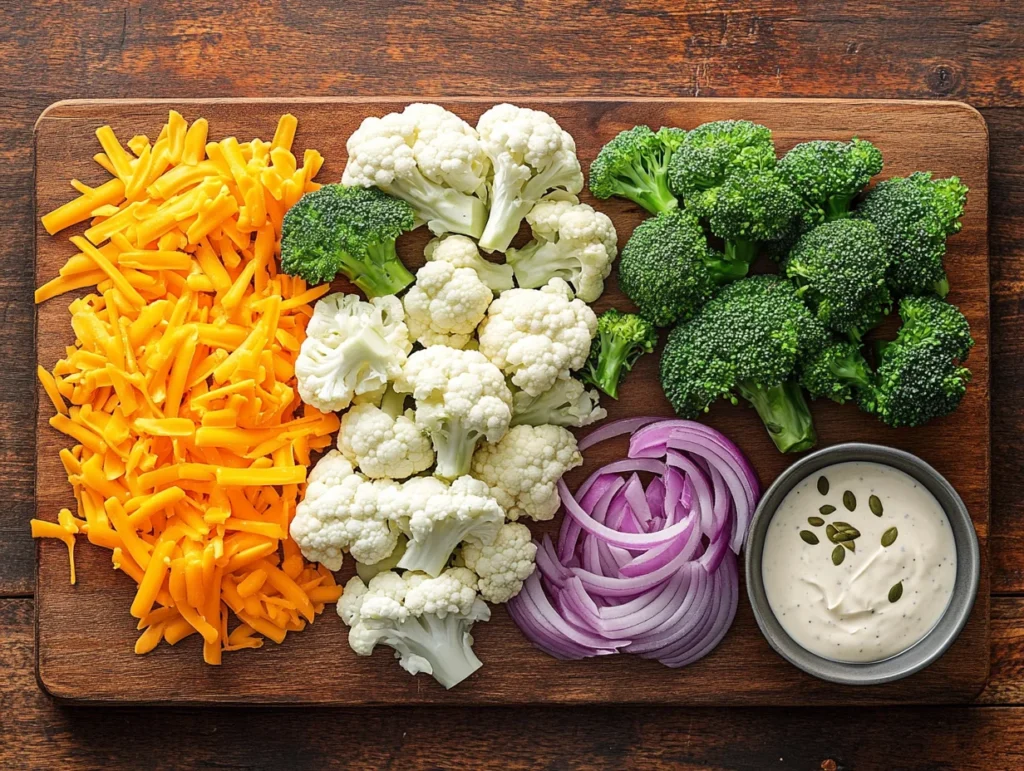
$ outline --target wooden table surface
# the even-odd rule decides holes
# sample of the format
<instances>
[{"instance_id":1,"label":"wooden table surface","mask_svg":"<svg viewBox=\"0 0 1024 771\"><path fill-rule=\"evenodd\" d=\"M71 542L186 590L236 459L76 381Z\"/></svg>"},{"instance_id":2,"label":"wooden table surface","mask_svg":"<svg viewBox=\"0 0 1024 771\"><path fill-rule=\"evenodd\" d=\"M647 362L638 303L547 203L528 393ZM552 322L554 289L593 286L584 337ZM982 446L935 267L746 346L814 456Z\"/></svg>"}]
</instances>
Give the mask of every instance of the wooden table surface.
<instances>
[{"instance_id":1,"label":"wooden table surface","mask_svg":"<svg viewBox=\"0 0 1024 771\"><path fill-rule=\"evenodd\" d=\"M4 203L0 273L0 428L0 479L10 500L0 509L0 767L273 767L434 768L1012 769L1024 766L1024 551L1021 463L1016 454L1024 423L1024 305L1024 59L1024 4L1009 0L793 1L781 0L613 0L487 3L444 0L296 0L241 3L37 0L3 0L0 32L0 196ZM346 95L487 96L789 96L959 99L981 109L991 133L992 423L992 676L976 705L956 708L753 710L664 709L104 710L60 707L38 690L32 669L33 559L27 523L34 512L31 426L34 406L32 331L32 125L50 102L71 97L172 97Z\"/></svg>"}]
</instances>

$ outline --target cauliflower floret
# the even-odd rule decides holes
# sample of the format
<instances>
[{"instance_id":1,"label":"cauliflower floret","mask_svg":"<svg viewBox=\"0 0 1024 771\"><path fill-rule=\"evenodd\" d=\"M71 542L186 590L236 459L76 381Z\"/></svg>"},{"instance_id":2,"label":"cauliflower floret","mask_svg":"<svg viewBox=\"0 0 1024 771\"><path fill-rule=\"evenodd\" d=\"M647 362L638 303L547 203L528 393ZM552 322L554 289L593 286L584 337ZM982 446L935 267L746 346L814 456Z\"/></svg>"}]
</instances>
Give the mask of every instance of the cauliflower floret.
<instances>
[{"instance_id":1,"label":"cauliflower floret","mask_svg":"<svg viewBox=\"0 0 1024 771\"><path fill-rule=\"evenodd\" d=\"M473 640L471 632L474 622L490 620L490 610L476 592L477 577L466 568L452 568L433 579L421 573L408 572L401 576L391 571L378 574L366 585L358 576L350 579L337 606L339 614L349 628L349 645L357 655L368 656L381 643L392 648L402 667L411 674L429 673L448 690L480 668L481 663L472 650Z\"/></svg>"},{"instance_id":2,"label":"cauliflower floret","mask_svg":"<svg viewBox=\"0 0 1024 771\"><path fill-rule=\"evenodd\" d=\"M298 505L290 529L291 535L307 560L323 563L330 570L339 570L346 550L358 561L371 565L390 555L396 545L399 531L377 504L380 491L395 484L389 481L371 482L355 472L351 464L335 449L320 459L310 474L305 497Z\"/></svg>"},{"instance_id":3,"label":"cauliflower floret","mask_svg":"<svg viewBox=\"0 0 1024 771\"><path fill-rule=\"evenodd\" d=\"M508 263L512 265L518 285L524 288L536 288L544 285L553 277L561 278L571 284L578 298L589 303L596 301L604 291L604 280L610 274L613 260L617 254L617 235L611 220L604 214L574 200L549 200L538 203L526 217L533 234L533 240L521 249L510 249L507 254Z\"/></svg>"},{"instance_id":4,"label":"cauliflower floret","mask_svg":"<svg viewBox=\"0 0 1024 771\"><path fill-rule=\"evenodd\" d=\"M479 352L458 350L445 346L432 346L411 354L394 386L398 392L412 393L416 401L415 419L417 424L429 433L437 456L435 474L446 479L454 479L468 473L472 456L480 440L497 441L506 433L511 417L511 393L500 370Z\"/></svg>"},{"instance_id":5,"label":"cauliflower floret","mask_svg":"<svg viewBox=\"0 0 1024 771\"><path fill-rule=\"evenodd\" d=\"M415 423L413 410L404 410L405 396L388 389L378 407L373 404L360 404L352 406L342 418L336 446L364 475L372 479L404 479L433 466L434 455L429 436Z\"/></svg>"},{"instance_id":6,"label":"cauliflower floret","mask_svg":"<svg viewBox=\"0 0 1024 771\"><path fill-rule=\"evenodd\" d=\"M449 486L424 496L425 484L404 485L400 495L405 498L391 511L409 538L405 554L398 564L398 568L420 571L432 576L439 575L460 543L468 541L485 545L492 544L506 516L486 484L469 476L462 476ZM399 516L397 509L403 505L409 517Z\"/></svg>"},{"instance_id":7,"label":"cauliflower floret","mask_svg":"<svg viewBox=\"0 0 1024 771\"><path fill-rule=\"evenodd\" d=\"M409 330L412 337L426 347L434 345L444 345L460 349L465 347L485 315L493 296L491 289L483 283L472 268L457 268L448 262L436 261L425 264L416 274L416 281L406 294L403 301Z\"/></svg>"},{"instance_id":8,"label":"cauliflower floret","mask_svg":"<svg viewBox=\"0 0 1024 771\"><path fill-rule=\"evenodd\" d=\"M582 382L574 378L556 381L554 386L538 396L533 396L517 389L513 394L513 414L511 425L529 425L533 426L548 425L556 425L566 427L583 427L604 419L608 412L598 404L600 396L596 389L587 390Z\"/></svg>"},{"instance_id":9,"label":"cauliflower floret","mask_svg":"<svg viewBox=\"0 0 1024 771\"><path fill-rule=\"evenodd\" d=\"M504 603L519 593L524 581L535 571L537 546L533 543L530 531L525 525L518 523L507 523L501 529L493 544L485 546L467 542L462 549L462 560L467 568L476 573L479 579L479 593L487 602Z\"/></svg>"},{"instance_id":10,"label":"cauliflower floret","mask_svg":"<svg viewBox=\"0 0 1024 771\"><path fill-rule=\"evenodd\" d=\"M472 268L484 283L496 294L512 288L512 266L483 259L472 238L453 235L442 238L431 238L423 250L423 256L427 258L427 262L447 262L458 268Z\"/></svg>"},{"instance_id":11,"label":"cauliflower floret","mask_svg":"<svg viewBox=\"0 0 1024 771\"><path fill-rule=\"evenodd\" d=\"M531 396L538 396L554 386L557 380L570 378L570 371L583 367L590 352L591 341L597 329L597 319L592 309L580 299L574 299L569 285L560 278L553 278L541 289L513 289L502 293L491 305L478 333L480 352L510 377L513 383Z\"/></svg>"},{"instance_id":12,"label":"cauliflower floret","mask_svg":"<svg viewBox=\"0 0 1024 771\"><path fill-rule=\"evenodd\" d=\"M400 300L393 296L376 297L369 302L362 302L358 296L336 293L322 298L316 303L295 366L299 394L303 401L324 412L338 411L348 407L356 396L374 393L383 389L388 380L398 376L412 347Z\"/></svg>"},{"instance_id":13,"label":"cauliflower floret","mask_svg":"<svg viewBox=\"0 0 1024 771\"><path fill-rule=\"evenodd\" d=\"M538 521L552 519L560 506L556 485L566 472L582 464L583 460L573 434L560 426L546 425L537 427L521 425L513 428L498 443L482 445L473 459L472 472L480 480L490 486L492 494L505 511L507 518L514 521L523 516Z\"/></svg>"},{"instance_id":14,"label":"cauliflower floret","mask_svg":"<svg viewBox=\"0 0 1024 771\"><path fill-rule=\"evenodd\" d=\"M347 141L348 161L341 181L346 185L378 188L409 203L432 232L439 234L450 231L479 237L486 221L486 182L490 169L490 161L483 152L477 132L459 117L435 104L414 103L407 106L403 112L366 118Z\"/></svg>"},{"instance_id":15,"label":"cauliflower floret","mask_svg":"<svg viewBox=\"0 0 1024 771\"><path fill-rule=\"evenodd\" d=\"M493 166L490 210L486 226L480 239L480 247L488 251L505 251L518 231L522 220L534 205L551 190L562 190L574 195L582 190L584 182L573 138L547 113L508 104L499 104L486 111L479 119L477 128L484 150Z\"/></svg>"}]
</instances>

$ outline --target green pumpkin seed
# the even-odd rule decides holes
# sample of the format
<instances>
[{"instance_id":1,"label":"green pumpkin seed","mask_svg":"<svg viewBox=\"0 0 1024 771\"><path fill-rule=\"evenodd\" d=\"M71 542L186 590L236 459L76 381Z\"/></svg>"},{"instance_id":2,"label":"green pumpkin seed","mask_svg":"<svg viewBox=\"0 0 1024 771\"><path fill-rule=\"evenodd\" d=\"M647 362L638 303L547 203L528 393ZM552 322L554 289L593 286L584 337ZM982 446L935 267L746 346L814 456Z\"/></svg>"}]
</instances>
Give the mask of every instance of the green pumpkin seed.
<instances>
[{"instance_id":1,"label":"green pumpkin seed","mask_svg":"<svg viewBox=\"0 0 1024 771\"><path fill-rule=\"evenodd\" d=\"M836 511L836 507L831 505L824 505L819 508L819 512L823 515L829 515Z\"/></svg>"},{"instance_id":2,"label":"green pumpkin seed","mask_svg":"<svg viewBox=\"0 0 1024 771\"><path fill-rule=\"evenodd\" d=\"M845 558L845 550L840 546L836 546L832 552L831 558L834 565L838 566L841 565Z\"/></svg>"},{"instance_id":3,"label":"green pumpkin seed","mask_svg":"<svg viewBox=\"0 0 1024 771\"><path fill-rule=\"evenodd\" d=\"M800 531L800 536L802 540L811 545L815 545L819 543L819 539L813 532L806 530Z\"/></svg>"},{"instance_id":4,"label":"green pumpkin seed","mask_svg":"<svg viewBox=\"0 0 1024 771\"><path fill-rule=\"evenodd\" d=\"M828 479L824 476L820 476L817 481L817 488L818 492L822 495L827 495L830 487Z\"/></svg>"},{"instance_id":5,"label":"green pumpkin seed","mask_svg":"<svg viewBox=\"0 0 1024 771\"><path fill-rule=\"evenodd\" d=\"M830 541L835 542L835 538L838 533L837 528L833 524L829 524L826 528L826 535Z\"/></svg>"},{"instance_id":6,"label":"green pumpkin seed","mask_svg":"<svg viewBox=\"0 0 1024 771\"><path fill-rule=\"evenodd\" d=\"M869 498L869 508L875 516L880 517L883 515L883 507L879 498L875 495L871 495Z\"/></svg>"},{"instance_id":7,"label":"green pumpkin seed","mask_svg":"<svg viewBox=\"0 0 1024 771\"><path fill-rule=\"evenodd\" d=\"M843 505L851 512L855 510L857 504L855 495L852 491L846 490L843 495Z\"/></svg>"},{"instance_id":8,"label":"green pumpkin seed","mask_svg":"<svg viewBox=\"0 0 1024 771\"><path fill-rule=\"evenodd\" d=\"M820 527L824 524L824 520L822 518L814 516L810 516L807 520L809 524L816 527Z\"/></svg>"},{"instance_id":9,"label":"green pumpkin seed","mask_svg":"<svg viewBox=\"0 0 1024 771\"><path fill-rule=\"evenodd\" d=\"M855 540L857 536L847 531L839 531L832 540L837 543L849 542Z\"/></svg>"},{"instance_id":10,"label":"green pumpkin seed","mask_svg":"<svg viewBox=\"0 0 1024 771\"><path fill-rule=\"evenodd\" d=\"M891 527L885 531L881 537L881 546L886 547L891 546L896 540L898 535L898 531L896 527Z\"/></svg>"},{"instance_id":11,"label":"green pumpkin seed","mask_svg":"<svg viewBox=\"0 0 1024 771\"><path fill-rule=\"evenodd\" d=\"M888 595L888 599L890 603L895 603L902 597L903 591L902 582L899 582L890 588Z\"/></svg>"},{"instance_id":12,"label":"green pumpkin seed","mask_svg":"<svg viewBox=\"0 0 1024 771\"><path fill-rule=\"evenodd\" d=\"M840 544L851 552L855 552L856 546L854 541L845 541Z\"/></svg>"}]
</instances>

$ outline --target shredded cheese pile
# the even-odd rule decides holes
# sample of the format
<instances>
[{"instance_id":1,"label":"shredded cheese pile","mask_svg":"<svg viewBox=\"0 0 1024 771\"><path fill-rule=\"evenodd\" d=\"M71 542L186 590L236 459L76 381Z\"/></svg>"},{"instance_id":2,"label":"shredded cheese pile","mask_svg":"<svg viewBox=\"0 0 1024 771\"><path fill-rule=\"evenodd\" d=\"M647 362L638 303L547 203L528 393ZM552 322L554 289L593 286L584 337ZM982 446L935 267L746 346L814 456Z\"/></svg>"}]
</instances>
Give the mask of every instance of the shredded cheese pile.
<instances>
[{"instance_id":1,"label":"shredded cheese pile","mask_svg":"<svg viewBox=\"0 0 1024 771\"><path fill-rule=\"evenodd\" d=\"M308 290L302 280L276 272L283 215L305 192L319 188L312 180L324 161L317 151L306 150L301 168L291 150L297 122L293 115L282 116L272 142L207 141L208 122L201 118L190 125L174 110L155 142L136 135L123 148L108 125L96 131L103 152L93 157L114 178L93 189L73 179L79 197L41 218L49 234L91 219L84 235L69 239L77 249L56 278L36 290L37 304L70 290L95 286L95 290L69 304L75 340L51 372L39 366L39 381L56 410L49 424L76 442L59 453L77 500L78 517L64 508L56 523L32 520L32 536L57 538L67 543L73 584L75 533L112 551L113 565L139 584L130 611L142 633L135 645L136 654L150 652L162 639L172 645L196 632L202 636L204 661L219 665L222 651L261 647L264 636L280 644L289 631L299 631L342 593L327 569L306 563L287 532L305 483L311 452L328 447L339 420L302 404L295 389L294 365L315 300L330 290L327 285ZM229 632L229 610L239 621Z\"/></svg>"}]
</instances>

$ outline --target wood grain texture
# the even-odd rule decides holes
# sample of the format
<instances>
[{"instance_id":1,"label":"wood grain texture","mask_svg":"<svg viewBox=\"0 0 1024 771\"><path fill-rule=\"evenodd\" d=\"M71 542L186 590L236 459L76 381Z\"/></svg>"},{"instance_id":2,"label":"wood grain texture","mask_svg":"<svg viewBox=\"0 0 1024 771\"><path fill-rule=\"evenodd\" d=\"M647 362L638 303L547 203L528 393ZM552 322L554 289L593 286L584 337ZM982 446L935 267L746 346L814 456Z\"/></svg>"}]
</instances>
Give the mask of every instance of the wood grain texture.
<instances>
[{"instance_id":1,"label":"wood grain texture","mask_svg":"<svg viewBox=\"0 0 1024 771\"><path fill-rule=\"evenodd\" d=\"M140 658L130 653L133 626L127 612L132 587L110 570L108 553L81 548L78 587L66 584L66 558L54 544L41 544L37 587L40 682L61 699L97 702L394 703L486 704L632 702L707 704L922 703L963 701L977 695L987 676L988 567L972 619L959 641L939 663L906 681L874 689L838 688L802 675L771 653L755 626L744 596L734 629L723 645L704 661L677 674L630 656L564 664L534 651L499 609L494 620L476 629L477 650L486 667L450 694L423 678L410 679L384 650L368 660L355 657L347 647L344 627L331 613L281 647L226 657L222 668L204 667L190 641ZM954 289L951 298L968 314L977 343L970 360L975 379L959 412L922 429L894 431L851 408L820 402L814 409L822 446L846 440L875 441L917 452L947 476L965 499L985 548L988 534L989 422L988 389L987 136L980 115L966 106L947 103L894 103L778 100L520 101L550 111L575 138L585 167L612 135L636 123L689 127L713 119L746 117L772 127L780 152L805 139L861 137L876 142L887 158L886 176L927 168L940 175L957 174L973 189L962 233L951 240L947 264ZM119 136L156 132L172 102L66 102L49 109L37 125L37 215L66 200L71 175L89 183L106 178L92 163L95 127L109 122ZM320 180L337 180L345 162L344 141L365 115L400 109L401 103L375 100L172 103L190 120L204 114L211 122L211 136L270 136L279 114L287 109L300 117L296 148L317 147L328 158ZM718 405L708 421L732 436L751 457L764 483L770 482L793 458L778 455L752 410ZM38 419L37 495L40 512L72 503L56 453L65 440L45 425L53 408L41 401ZM643 358L618 403L609 405L611 417L671 413L657 385L655 356ZM37 336L39 362L49 367L73 338L64 300L53 300L39 309ZM51 239L37 226L37 282L51 278L71 252L64 238ZM637 208L620 200L598 204L616 222L621 246L641 218ZM440 100L471 122L493 102ZM596 463L616 457L622 449L608 446L588 454L588 466L572 475L576 482ZM398 245L409 266L420 264L418 233ZM317 673L312 677L268 681L263 675L268 668ZM613 281L596 309L625 303Z\"/></svg>"},{"instance_id":2,"label":"wood grain texture","mask_svg":"<svg viewBox=\"0 0 1024 771\"><path fill-rule=\"evenodd\" d=\"M0 601L0 768L33 769L245 768L434 769L497 771L536 769L595 771L818 771L831 759L839 771L1002 771L1024 766L1024 709L1019 707L931 708L805 708L783 709L629 707L453 708L438 706L427 709L327 708L94 709L61 707L39 690L33 677L33 604L30 599ZM981 699L990 704L1022 704L1020 630L1024 629L1024 605L1016 599L1000 598L993 603L993 677Z\"/></svg>"}]
</instances>

